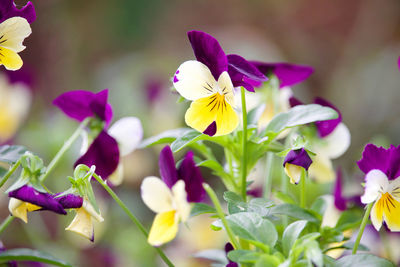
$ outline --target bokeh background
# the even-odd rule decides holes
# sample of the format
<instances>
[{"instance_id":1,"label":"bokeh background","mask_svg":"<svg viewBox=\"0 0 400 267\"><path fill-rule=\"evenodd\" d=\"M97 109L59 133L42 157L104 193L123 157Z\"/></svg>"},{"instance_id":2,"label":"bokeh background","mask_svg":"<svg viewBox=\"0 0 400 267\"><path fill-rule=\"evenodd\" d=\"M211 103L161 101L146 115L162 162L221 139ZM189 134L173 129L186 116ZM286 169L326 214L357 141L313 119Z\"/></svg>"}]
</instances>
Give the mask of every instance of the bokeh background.
<instances>
[{"instance_id":1,"label":"bokeh background","mask_svg":"<svg viewBox=\"0 0 400 267\"><path fill-rule=\"evenodd\" d=\"M361 175L355 164L365 144L370 141L383 145L400 143L400 73L396 63L400 52L400 2L396 0L348 0L326 1L314 0L270 1L211 0L193 1L133 0L93 1L65 0L33 0L38 18L32 25L33 34L25 40L27 49L20 54L24 60L24 70L31 75L33 99L29 113L12 142L26 146L48 162L77 126L52 105L52 100L62 92L80 89L96 91L108 88L116 119L126 116L138 116L142 121L146 137L174 128L184 126L183 115L187 104L176 104L178 96L171 92L171 76L183 61L195 58L185 33L193 29L205 31L218 39L226 52L239 54L247 58L273 62L283 61L314 66L316 72L305 82L293 88L294 94L305 102L310 102L315 95L327 98L339 108L352 135L352 144L348 152L334 163L343 168L348 183L352 185L352 179ZM9 247L32 247L50 252L79 266L162 266L155 252L119 208L99 188L98 192L105 222L98 225L94 244L63 230L72 218L72 213L65 218L45 212L30 214L30 223L26 225L17 220L0 239ZM139 188L141 180L148 175L158 175L158 152L161 146L150 149L138 150L126 159L126 175L123 185L115 189L120 196L146 225L150 226L153 216L140 199ZM206 262L192 260L188 255L202 249L221 249L224 243L224 235L210 230L208 216L201 216L189 222L177 239L166 246L167 253L181 266L207 266ZM66 176L71 174L73 163L78 154L79 144L75 145L49 180L51 188L62 190L69 184ZM7 198L0 197L0 219L7 217ZM357 182L349 191L362 190ZM27 1L17 0L17 4L24 5ZM213 183L216 177L208 177L208 181Z\"/></svg>"}]
</instances>

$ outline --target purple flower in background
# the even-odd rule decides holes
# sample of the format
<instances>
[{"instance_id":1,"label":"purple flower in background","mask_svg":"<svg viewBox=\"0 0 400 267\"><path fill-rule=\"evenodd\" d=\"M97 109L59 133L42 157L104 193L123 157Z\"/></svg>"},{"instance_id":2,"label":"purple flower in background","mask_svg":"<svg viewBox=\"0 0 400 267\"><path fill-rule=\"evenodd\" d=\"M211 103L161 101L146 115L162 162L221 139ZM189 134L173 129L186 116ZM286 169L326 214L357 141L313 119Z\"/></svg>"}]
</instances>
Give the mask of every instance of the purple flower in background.
<instances>
[{"instance_id":1,"label":"purple flower in background","mask_svg":"<svg viewBox=\"0 0 400 267\"><path fill-rule=\"evenodd\" d=\"M309 66L287 63L267 63L255 61L250 62L256 67L257 67L259 71L265 75L267 75L271 73L275 75L279 79L280 83L280 88L288 86L292 86L305 80L314 72L313 68Z\"/></svg>"},{"instance_id":2,"label":"purple flower in background","mask_svg":"<svg viewBox=\"0 0 400 267\"><path fill-rule=\"evenodd\" d=\"M48 210L52 211L56 213L65 215L66 212L61 204L57 201L53 195L46 193L39 192L29 185L25 185L17 189L8 193L9 198L10 196L9 206L9 210L12 215L21 219L26 223L28 222L27 217L27 213L38 210Z\"/></svg>"},{"instance_id":3,"label":"purple flower in background","mask_svg":"<svg viewBox=\"0 0 400 267\"><path fill-rule=\"evenodd\" d=\"M209 34L198 31L189 31L188 36L191 44L197 61L193 60L187 61L180 65L174 76L173 81L174 86L180 95L186 99L193 101L190 107L185 114L185 120L186 124L200 132L212 136L216 136L229 134L237 127L239 120L237 115L233 108L235 107L234 86L242 86L251 91L254 91L252 84L268 80L261 72L245 59L237 55L226 55L217 40Z\"/></svg>"},{"instance_id":4,"label":"purple flower in background","mask_svg":"<svg viewBox=\"0 0 400 267\"><path fill-rule=\"evenodd\" d=\"M307 152L304 148L300 148L302 149L291 150L286 156L284 160L283 165L285 172L290 179L291 184L297 184L300 180L302 171L308 171L308 170L310 166L313 162Z\"/></svg>"},{"instance_id":5,"label":"purple flower in background","mask_svg":"<svg viewBox=\"0 0 400 267\"><path fill-rule=\"evenodd\" d=\"M13 17L21 17L25 19L30 23L31 23L36 19L36 15L35 10L33 5L29 0L26 5L19 9L16 6L13 0L2 0L2 2L0 6L0 23L1 23L6 20Z\"/></svg>"},{"instance_id":6,"label":"purple flower in background","mask_svg":"<svg viewBox=\"0 0 400 267\"><path fill-rule=\"evenodd\" d=\"M97 93L92 92L83 90L70 91L62 94L53 101L53 104L59 108L69 117L81 122L87 118L91 117L100 119L105 122L105 126L107 127L111 120L113 115L111 106L108 102L108 88Z\"/></svg>"},{"instance_id":7,"label":"purple flower in background","mask_svg":"<svg viewBox=\"0 0 400 267\"><path fill-rule=\"evenodd\" d=\"M159 162L161 179L153 176L147 177L143 180L141 187L141 195L144 202L149 208L157 214L155 218L149 234L148 241L152 246L159 246L170 241L176 236L178 229L178 225L180 221L184 222L188 219L191 209L190 202L199 202L203 200L205 196L205 192L202 186L203 178L199 169L195 164L192 151L187 153L178 169L176 169L172 151L168 145L161 152Z\"/></svg>"},{"instance_id":8,"label":"purple flower in background","mask_svg":"<svg viewBox=\"0 0 400 267\"><path fill-rule=\"evenodd\" d=\"M229 252L234 250L234 249L231 243L227 242L229 243L226 243L225 248L224 248L228 262L229 263L225 266L228 267L239 267L239 265L235 262L231 261L228 257L228 254Z\"/></svg>"},{"instance_id":9,"label":"purple flower in background","mask_svg":"<svg viewBox=\"0 0 400 267\"><path fill-rule=\"evenodd\" d=\"M361 160L357 162L360 169L366 174L365 179L365 190L364 194L361 198L361 202L365 204L374 203L372 208L370 217L373 225L378 232L384 222L391 231L399 232L400 230L400 173L400 146L396 147L391 145L389 149L378 147L372 144L368 144L364 149Z\"/></svg>"}]
</instances>

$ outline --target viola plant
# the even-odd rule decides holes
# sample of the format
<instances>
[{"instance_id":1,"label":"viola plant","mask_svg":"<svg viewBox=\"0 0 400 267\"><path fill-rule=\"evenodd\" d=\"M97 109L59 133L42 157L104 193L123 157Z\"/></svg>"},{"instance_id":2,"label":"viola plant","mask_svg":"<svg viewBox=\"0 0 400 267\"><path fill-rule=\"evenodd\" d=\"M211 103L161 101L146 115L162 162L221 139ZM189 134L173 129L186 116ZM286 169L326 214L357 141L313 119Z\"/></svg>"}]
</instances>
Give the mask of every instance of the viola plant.
<instances>
[{"instance_id":1,"label":"viola plant","mask_svg":"<svg viewBox=\"0 0 400 267\"><path fill-rule=\"evenodd\" d=\"M214 266L270 266L274 267L297 266L394 266L390 261L368 253L356 253L369 248L359 243L369 219L378 232L384 224L393 232L400 230L399 207L400 146L387 149L370 144L366 146L358 165L365 175L365 193L360 197L347 197L345 183L351 181L349 172L335 172L331 161L346 152L350 144L350 133L342 121L343 114L327 100L317 97L312 104L305 105L295 98L291 87L306 80L314 71L310 66L287 63L272 63L248 60L236 54L226 54L213 36L200 31L189 31L188 37L196 59L183 62L172 76L172 84L181 97L191 102L184 116L188 128L171 129L142 141L144 131L139 119L133 116L123 117L112 124L113 109L108 98L108 88L97 93L82 90L65 92L52 102L68 117L81 123L47 165L37 154L22 146L8 144L0 147L0 186L9 198L8 215L0 225L0 236L6 231L16 217L31 227L35 211L50 211L57 215L75 215L63 228L82 237L82 245L85 241L96 247L99 241L105 246L111 235L95 235L96 222L103 222L102 228L119 227L120 219L114 221L111 216L122 216L111 207L114 201L144 237L143 244L158 254L166 266L175 266L171 258L176 257L169 248L167 257L163 248L180 242L179 227L188 227L192 232L191 223L198 216L209 216L213 220L210 229L225 232L223 243L209 250L195 252L194 257L205 259ZM0 63L12 70L20 68L23 62L18 54L24 48L22 42L30 33L30 23L36 18L31 2L21 9L17 9L12 1L6 0L0 8ZM160 177L148 176L141 181L140 192L142 201L128 202L124 198L135 194L121 183L124 175L121 158L136 150L163 144L158 161ZM71 265L44 252L31 249L6 249L0 244L0 264L16 261L30 260L63 266ZM10 95L18 89L5 89L0 85L0 89L7 93L7 100L0 99L0 142L10 142L19 124L16 113L9 112L14 104ZM83 137L80 151L71 152L71 175L53 172L79 137ZM144 225L128 206L138 209L143 203L156 214L151 226ZM118 240L127 251L130 247L125 244L137 244L128 228L125 235ZM136 161L128 159L129 168L142 168ZM367 205L364 215L358 200ZM104 189L111 198L107 198L99 191ZM110 186L122 185L114 191ZM1 239L8 246L8 238ZM52 191L57 183L57 194ZM51 239L63 237L59 234ZM253 191L263 191L256 195Z\"/></svg>"}]
</instances>

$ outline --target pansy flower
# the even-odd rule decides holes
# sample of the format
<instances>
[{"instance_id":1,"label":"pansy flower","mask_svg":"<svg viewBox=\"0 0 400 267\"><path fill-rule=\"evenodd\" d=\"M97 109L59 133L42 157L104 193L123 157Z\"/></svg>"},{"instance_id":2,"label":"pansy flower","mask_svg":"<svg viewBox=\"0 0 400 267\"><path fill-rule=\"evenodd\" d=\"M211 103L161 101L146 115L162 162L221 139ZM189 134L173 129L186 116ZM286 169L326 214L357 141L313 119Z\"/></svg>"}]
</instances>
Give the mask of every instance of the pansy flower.
<instances>
[{"instance_id":1,"label":"pansy flower","mask_svg":"<svg viewBox=\"0 0 400 267\"><path fill-rule=\"evenodd\" d=\"M32 95L30 85L25 82L25 76L20 75L20 71L12 72L0 73L0 145L10 140L15 134L28 114L32 99Z\"/></svg>"},{"instance_id":2,"label":"pansy flower","mask_svg":"<svg viewBox=\"0 0 400 267\"><path fill-rule=\"evenodd\" d=\"M283 165L286 175L290 178L290 182L293 184L298 184L300 180L302 171L308 171L308 170L310 166L313 162L307 152L304 148L299 148L301 149L292 150L287 154L284 160Z\"/></svg>"},{"instance_id":3,"label":"pansy flower","mask_svg":"<svg viewBox=\"0 0 400 267\"><path fill-rule=\"evenodd\" d=\"M121 119L116 122L109 128L108 127L112 119L112 106L107 102L108 96L108 90L107 89L98 93L94 93L87 91L73 91L65 93L55 99L53 103L57 106L68 116L78 121L82 121L89 117L97 118L105 124L89 146L89 139L86 133L83 136L82 154L75 164L75 166L82 164L89 166L96 165L96 173L98 173L104 180L110 176L110 181L113 185L117 185L121 183L123 170L120 157L127 155L133 151L138 145L143 136L143 132L140 120L134 117L126 117Z\"/></svg>"},{"instance_id":4,"label":"pansy flower","mask_svg":"<svg viewBox=\"0 0 400 267\"><path fill-rule=\"evenodd\" d=\"M157 214L155 218L148 237L148 242L154 246L159 246L172 240L177 234L179 221L186 222L190 214L191 207L190 202L201 202L206 194L202 186L203 179L200 170L195 164L192 151L187 153L181 163L178 169L176 169L172 151L168 145L161 152L159 162L161 179L153 176L147 177L143 180L141 187L141 195L144 202L149 208Z\"/></svg>"},{"instance_id":5,"label":"pansy flower","mask_svg":"<svg viewBox=\"0 0 400 267\"><path fill-rule=\"evenodd\" d=\"M346 125L342 121L342 116L339 110L331 103L324 99L318 97L314 99L314 103L323 106L329 107L337 111L339 117L336 119L315 122L314 124L316 128L316 134L312 136L309 136L309 146L312 151L316 153L316 155L313 160L313 164L309 169L310 178L320 182L329 182L335 180L335 172L331 161L339 157L345 153L350 145L351 137L349 130ZM297 99L293 97L290 100L291 106L301 105L303 103Z\"/></svg>"},{"instance_id":6,"label":"pansy flower","mask_svg":"<svg viewBox=\"0 0 400 267\"><path fill-rule=\"evenodd\" d=\"M49 210L59 214L67 214L62 205L57 201L53 195L46 193L40 192L28 185L25 185L21 187L8 193L9 198L10 196L9 206L9 210L12 215L23 220L26 224L28 221L26 213L39 210Z\"/></svg>"},{"instance_id":7,"label":"pansy flower","mask_svg":"<svg viewBox=\"0 0 400 267\"><path fill-rule=\"evenodd\" d=\"M378 147L372 144L368 144L364 149L361 160L357 162L360 169L366 174L365 179L365 190L364 194L361 198L361 202L365 204L374 203L371 212L370 217L373 225L378 232L384 221L389 229L396 232L400 231L400 146L396 147L391 145L389 149Z\"/></svg>"},{"instance_id":8,"label":"pansy flower","mask_svg":"<svg viewBox=\"0 0 400 267\"><path fill-rule=\"evenodd\" d=\"M56 199L65 209L75 209L76 214L73 220L70 224L66 229L66 230L74 232L88 239L93 242L94 240L94 221L100 222L104 221L104 220L100 213L95 210L88 200L78 195L72 194L68 194Z\"/></svg>"},{"instance_id":9,"label":"pansy flower","mask_svg":"<svg viewBox=\"0 0 400 267\"><path fill-rule=\"evenodd\" d=\"M23 64L22 60L18 53L24 50L25 46L21 44L27 36L28 37L31 33L30 23L35 20L36 16L34 8L31 2L28 2L26 6L21 9L17 9L13 1L11 0L3 0L0 9L0 65L4 65L7 70L16 70L21 68Z\"/></svg>"},{"instance_id":10,"label":"pansy flower","mask_svg":"<svg viewBox=\"0 0 400 267\"><path fill-rule=\"evenodd\" d=\"M197 60L193 60L187 61L180 65L174 76L173 81L174 86L180 95L188 100L193 101L190 106L185 115L186 124L200 132L212 136L226 135L232 132L237 126L239 122L238 116L235 111L234 87L238 86L242 86L248 90L254 91L253 82L260 82L268 79L245 59L237 55L226 55L217 40L210 35L199 31L189 31L188 36Z\"/></svg>"}]
</instances>

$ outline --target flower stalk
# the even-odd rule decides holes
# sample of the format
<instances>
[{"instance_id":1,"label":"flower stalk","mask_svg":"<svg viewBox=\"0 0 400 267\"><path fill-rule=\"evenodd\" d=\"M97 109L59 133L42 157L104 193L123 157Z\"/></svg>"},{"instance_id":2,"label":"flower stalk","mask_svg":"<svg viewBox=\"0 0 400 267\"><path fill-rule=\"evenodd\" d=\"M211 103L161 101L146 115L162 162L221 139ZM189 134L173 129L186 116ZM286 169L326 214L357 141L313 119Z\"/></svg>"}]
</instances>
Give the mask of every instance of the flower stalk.
<instances>
[{"instance_id":1,"label":"flower stalk","mask_svg":"<svg viewBox=\"0 0 400 267\"><path fill-rule=\"evenodd\" d=\"M145 228L136 217L123 202L107 184L107 183L103 181L103 179L96 174L94 172L93 176L99 184L100 183L103 187L128 216L135 225L136 225L146 238L148 238L148 232ZM164 253L161 248L157 247L154 247L159 254L162 259L169 267L173 267L174 265L173 264Z\"/></svg>"},{"instance_id":2,"label":"flower stalk","mask_svg":"<svg viewBox=\"0 0 400 267\"><path fill-rule=\"evenodd\" d=\"M241 186L241 191L243 200L246 201L247 197L247 113L245 95L245 91L244 87L241 87L241 93L242 113L243 126L242 141L242 166L241 171L242 169Z\"/></svg>"},{"instance_id":3,"label":"flower stalk","mask_svg":"<svg viewBox=\"0 0 400 267\"><path fill-rule=\"evenodd\" d=\"M2 234L5 229L9 226L14 219L14 216L10 215L2 222L2 224L0 226L0 235Z\"/></svg>"},{"instance_id":4,"label":"flower stalk","mask_svg":"<svg viewBox=\"0 0 400 267\"><path fill-rule=\"evenodd\" d=\"M4 185L11 176L17 169L21 163L19 159L10 169L3 177L1 181L0 182L0 188Z\"/></svg>"},{"instance_id":5,"label":"flower stalk","mask_svg":"<svg viewBox=\"0 0 400 267\"><path fill-rule=\"evenodd\" d=\"M369 216L374 203L373 202L368 204L362 221L360 227L352 252L352 254L356 254L357 252L358 247L363 234L365 228L368 221Z\"/></svg>"},{"instance_id":6,"label":"flower stalk","mask_svg":"<svg viewBox=\"0 0 400 267\"><path fill-rule=\"evenodd\" d=\"M306 208L306 179L307 173L306 175L306 170L303 168L301 172L300 183L300 207L302 208Z\"/></svg>"}]
</instances>

